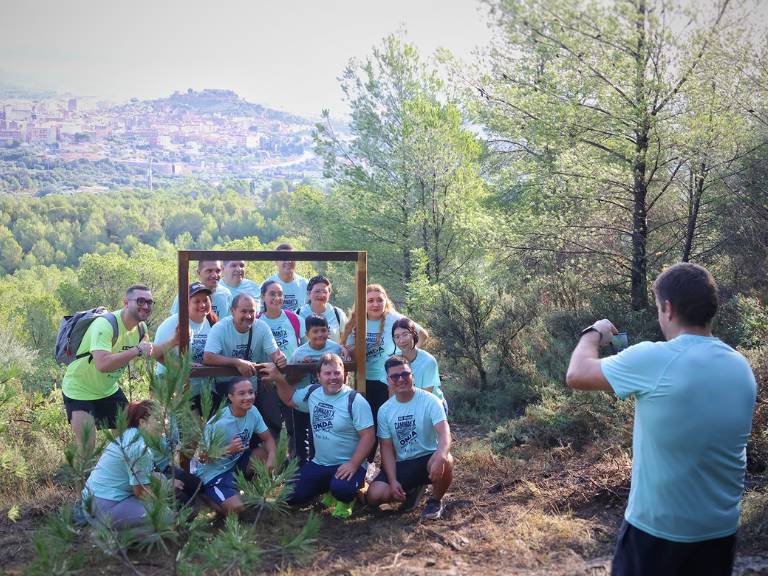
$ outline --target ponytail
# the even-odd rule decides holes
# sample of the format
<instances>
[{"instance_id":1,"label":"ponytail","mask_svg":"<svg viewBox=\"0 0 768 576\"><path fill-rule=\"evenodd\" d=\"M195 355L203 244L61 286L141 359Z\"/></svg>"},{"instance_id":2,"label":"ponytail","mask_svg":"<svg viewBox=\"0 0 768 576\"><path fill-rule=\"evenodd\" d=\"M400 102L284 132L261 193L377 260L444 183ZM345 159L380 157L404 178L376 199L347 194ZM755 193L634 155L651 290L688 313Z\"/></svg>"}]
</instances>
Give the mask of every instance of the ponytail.
<instances>
[{"instance_id":1,"label":"ponytail","mask_svg":"<svg viewBox=\"0 0 768 576\"><path fill-rule=\"evenodd\" d=\"M339 338L339 344L343 346L346 345L347 338L350 334L355 332L356 320L356 311L353 307L347 322Z\"/></svg>"}]
</instances>

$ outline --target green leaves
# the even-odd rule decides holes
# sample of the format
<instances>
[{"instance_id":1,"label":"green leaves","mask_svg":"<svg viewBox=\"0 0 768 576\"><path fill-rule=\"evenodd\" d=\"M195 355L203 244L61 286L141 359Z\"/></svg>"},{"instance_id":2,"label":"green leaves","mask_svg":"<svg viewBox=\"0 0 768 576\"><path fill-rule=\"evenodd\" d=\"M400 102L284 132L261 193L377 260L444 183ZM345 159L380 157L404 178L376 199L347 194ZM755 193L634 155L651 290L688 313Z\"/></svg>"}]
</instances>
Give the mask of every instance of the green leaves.
<instances>
[{"instance_id":1,"label":"green leaves","mask_svg":"<svg viewBox=\"0 0 768 576\"><path fill-rule=\"evenodd\" d=\"M296 460L287 458L288 439L285 432L281 432L277 447L276 459L273 469L269 470L261 461L251 460L254 474L251 480L247 480L240 470L235 474L237 487L242 493L242 500L247 508L257 508L260 516L262 511L285 513L287 509L286 501L294 489L289 482L298 471L298 464Z\"/></svg>"},{"instance_id":2,"label":"green leaves","mask_svg":"<svg viewBox=\"0 0 768 576\"><path fill-rule=\"evenodd\" d=\"M437 282L442 276L455 272L471 252L472 238L488 192L481 178L479 164L482 148L478 138L464 126L461 113L433 67L423 61L415 48L396 35L387 36L365 60L352 60L341 78L342 87L351 107L350 139L340 137L329 122L319 125L315 135L318 153L324 158L327 176L333 179L333 188L323 202L311 197L315 218L310 224L318 229L315 235L322 246L330 248L354 246L366 250L379 275L389 279L389 285L395 293L410 280L413 268L409 254L415 247L423 250L428 262L425 271L430 281ZM344 225L337 226L338 214L344 214Z\"/></svg>"}]
</instances>

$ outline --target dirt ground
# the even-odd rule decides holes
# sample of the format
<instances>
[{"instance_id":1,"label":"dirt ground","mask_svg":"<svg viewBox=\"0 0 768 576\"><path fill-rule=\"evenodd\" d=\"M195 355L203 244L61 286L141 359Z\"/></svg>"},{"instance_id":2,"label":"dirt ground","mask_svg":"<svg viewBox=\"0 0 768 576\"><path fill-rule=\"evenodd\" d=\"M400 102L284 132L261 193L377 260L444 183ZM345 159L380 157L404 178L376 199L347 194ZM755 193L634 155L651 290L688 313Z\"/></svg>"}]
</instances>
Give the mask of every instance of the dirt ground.
<instances>
[{"instance_id":1,"label":"dirt ground","mask_svg":"<svg viewBox=\"0 0 768 576\"><path fill-rule=\"evenodd\" d=\"M492 575L609 575L614 536L621 521L629 486L630 459L618 449L593 449L576 454L566 447L539 454L522 447L517 461L494 456L485 448L478 431L467 427L454 427L454 452L457 458L457 473L453 488L446 497L444 518L436 522L421 521L417 510L403 515L391 510L372 511L363 507L347 520L334 519L317 505L322 521L317 550L310 564L267 567L266 572L296 575L420 574L427 575L477 574ZM35 553L30 538L47 514L55 509L62 499L62 490L52 484L40 493L37 504L22 506L20 519L12 523L4 510L0 519L0 573L20 575ZM768 575L768 546L758 542L741 542L735 575ZM88 563L82 574L125 574L125 567L93 551L95 561ZM143 574L168 574L168 565L138 565ZM291 521L299 525L307 512L293 513Z\"/></svg>"}]
</instances>

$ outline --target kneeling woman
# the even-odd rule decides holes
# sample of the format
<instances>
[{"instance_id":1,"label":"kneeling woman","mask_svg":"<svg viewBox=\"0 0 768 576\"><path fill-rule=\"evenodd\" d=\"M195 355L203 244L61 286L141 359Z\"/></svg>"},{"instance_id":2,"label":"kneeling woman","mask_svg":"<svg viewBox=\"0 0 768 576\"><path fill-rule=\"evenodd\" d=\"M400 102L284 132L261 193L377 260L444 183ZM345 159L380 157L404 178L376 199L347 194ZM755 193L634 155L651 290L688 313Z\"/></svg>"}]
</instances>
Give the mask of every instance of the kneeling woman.
<instances>
[{"instance_id":1,"label":"kneeling woman","mask_svg":"<svg viewBox=\"0 0 768 576\"><path fill-rule=\"evenodd\" d=\"M365 479L366 469L364 465L367 455L373 446L375 434L371 409L366 399L346 385L346 374L342 359L337 354L324 354L319 361L318 384L303 389L295 390L272 364L262 367L262 377L276 382L281 399L286 405L309 414L314 441L314 456L299 471L293 480L294 490L288 502L295 505L301 505L328 491L336 501L334 516L345 517L351 515L354 500Z\"/></svg>"},{"instance_id":2,"label":"kneeling woman","mask_svg":"<svg viewBox=\"0 0 768 576\"><path fill-rule=\"evenodd\" d=\"M273 437L258 410L254 405L255 395L253 385L249 379L232 381L229 385L228 392L229 405L222 410L222 415L214 415L206 425L199 450L198 463L195 473L204 483L204 493L218 511L225 513L240 513L245 509L235 482L235 469L240 470L247 475L252 474L251 460L257 459L265 463L268 468L272 468L275 459L276 447ZM203 451L211 448L211 444L221 442L226 447L221 457L211 458ZM262 445L250 450L251 437L256 432Z\"/></svg>"},{"instance_id":3,"label":"kneeling woman","mask_svg":"<svg viewBox=\"0 0 768 576\"><path fill-rule=\"evenodd\" d=\"M150 400L139 402L132 402L127 406L127 428L123 434L106 446L86 483L82 496L85 510L98 521L106 523L117 529L127 528L141 523L147 514L141 499L149 492L150 478L153 472L153 460L152 455L142 436L142 432L157 434L160 429L160 422L153 413L154 402Z\"/></svg>"}]
</instances>

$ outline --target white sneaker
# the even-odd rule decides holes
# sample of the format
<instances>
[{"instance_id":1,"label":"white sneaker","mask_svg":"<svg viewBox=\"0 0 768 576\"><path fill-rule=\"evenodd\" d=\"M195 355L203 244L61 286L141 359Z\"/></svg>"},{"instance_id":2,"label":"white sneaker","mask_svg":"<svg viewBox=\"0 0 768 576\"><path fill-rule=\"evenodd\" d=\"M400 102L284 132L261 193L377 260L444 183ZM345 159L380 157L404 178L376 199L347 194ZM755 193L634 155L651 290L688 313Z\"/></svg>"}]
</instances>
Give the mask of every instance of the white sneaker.
<instances>
[{"instance_id":1,"label":"white sneaker","mask_svg":"<svg viewBox=\"0 0 768 576\"><path fill-rule=\"evenodd\" d=\"M369 464L366 472L365 481L371 483L378 474L379 470L378 466L373 462Z\"/></svg>"}]
</instances>

